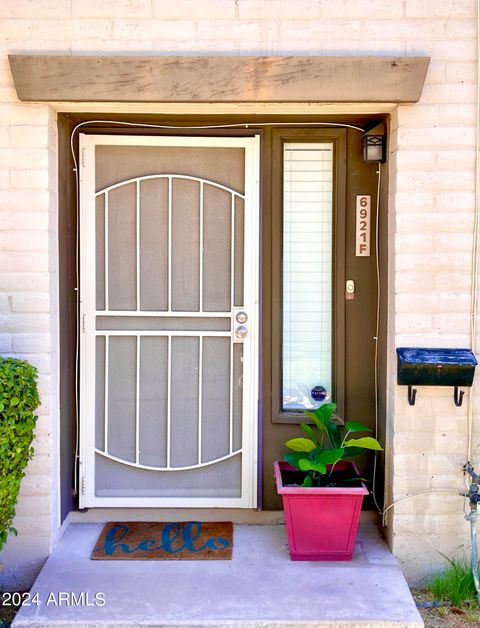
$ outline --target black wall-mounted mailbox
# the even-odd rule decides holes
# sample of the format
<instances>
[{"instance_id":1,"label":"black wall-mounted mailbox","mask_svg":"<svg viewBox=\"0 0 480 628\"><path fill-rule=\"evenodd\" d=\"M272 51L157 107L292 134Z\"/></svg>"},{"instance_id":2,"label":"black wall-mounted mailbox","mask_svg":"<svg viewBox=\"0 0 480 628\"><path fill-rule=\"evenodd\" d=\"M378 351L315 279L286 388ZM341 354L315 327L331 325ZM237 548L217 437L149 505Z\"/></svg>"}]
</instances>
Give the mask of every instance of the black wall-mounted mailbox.
<instances>
[{"instance_id":1,"label":"black wall-mounted mailbox","mask_svg":"<svg viewBox=\"0 0 480 628\"><path fill-rule=\"evenodd\" d=\"M415 385L430 386L454 386L454 401L457 406L462 406L464 391L458 392L458 386L468 387L472 386L477 361L472 351L467 349L448 348L444 349L428 348L397 348L398 369L397 374L397 384L408 386L408 400L410 405L414 405L417 391L411 387Z\"/></svg>"}]
</instances>

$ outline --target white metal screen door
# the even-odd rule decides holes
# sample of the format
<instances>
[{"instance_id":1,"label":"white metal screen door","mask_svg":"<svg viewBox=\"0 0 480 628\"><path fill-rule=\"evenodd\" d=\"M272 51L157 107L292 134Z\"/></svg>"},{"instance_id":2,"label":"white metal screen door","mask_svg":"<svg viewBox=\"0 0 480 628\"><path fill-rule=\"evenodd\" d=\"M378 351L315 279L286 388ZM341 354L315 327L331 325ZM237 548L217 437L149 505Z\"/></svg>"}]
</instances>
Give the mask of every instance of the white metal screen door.
<instances>
[{"instance_id":1,"label":"white metal screen door","mask_svg":"<svg viewBox=\"0 0 480 628\"><path fill-rule=\"evenodd\" d=\"M257 467L258 331L258 208L259 136L242 138L80 135L80 284L81 296L80 441L81 507L105 506L256 507Z\"/></svg>"}]
</instances>

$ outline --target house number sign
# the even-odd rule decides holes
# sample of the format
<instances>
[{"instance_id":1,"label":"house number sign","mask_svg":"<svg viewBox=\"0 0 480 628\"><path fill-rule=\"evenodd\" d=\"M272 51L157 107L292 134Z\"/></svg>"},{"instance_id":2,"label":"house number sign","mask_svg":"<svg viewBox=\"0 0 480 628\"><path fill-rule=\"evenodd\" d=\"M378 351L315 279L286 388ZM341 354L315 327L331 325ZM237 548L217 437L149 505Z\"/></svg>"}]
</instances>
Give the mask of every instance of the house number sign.
<instances>
[{"instance_id":1,"label":"house number sign","mask_svg":"<svg viewBox=\"0 0 480 628\"><path fill-rule=\"evenodd\" d=\"M356 256L365 257L370 257L370 233L371 211L371 195L356 195Z\"/></svg>"}]
</instances>

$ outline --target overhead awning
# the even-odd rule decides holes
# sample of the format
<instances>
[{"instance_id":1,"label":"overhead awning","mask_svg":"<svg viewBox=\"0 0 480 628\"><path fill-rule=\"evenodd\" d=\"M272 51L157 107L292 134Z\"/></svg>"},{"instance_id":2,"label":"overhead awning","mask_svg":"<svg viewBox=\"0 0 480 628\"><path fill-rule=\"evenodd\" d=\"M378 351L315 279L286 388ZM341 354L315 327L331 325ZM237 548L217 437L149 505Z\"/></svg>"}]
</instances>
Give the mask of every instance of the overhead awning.
<instances>
[{"instance_id":1,"label":"overhead awning","mask_svg":"<svg viewBox=\"0 0 480 628\"><path fill-rule=\"evenodd\" d=\"M199 57L177 56L87 56L57 55L10 55L9 59L18 97L21 101L48 102L123 102L149 103L190 102L204 103L213 102L238 103L242 102L381 103L414 103L420 99L430 58L426 57L359 56L208 56Z\"/></svg>"}]
</instances>

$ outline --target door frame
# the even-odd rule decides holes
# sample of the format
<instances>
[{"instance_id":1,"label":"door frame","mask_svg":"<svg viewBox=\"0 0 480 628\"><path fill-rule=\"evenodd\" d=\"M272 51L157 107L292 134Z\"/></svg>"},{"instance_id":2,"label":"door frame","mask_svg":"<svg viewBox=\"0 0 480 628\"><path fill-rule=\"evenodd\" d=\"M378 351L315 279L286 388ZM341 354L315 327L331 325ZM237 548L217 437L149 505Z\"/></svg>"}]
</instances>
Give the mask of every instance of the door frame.
<instances>
[{"instance_id":1,"label":"door frame","mask_svg":"<svg viewBox=\"0 0 480 628\"><path fill-rule=\"evenodd\" d=\"M80 306L79 311L80 333L79 351L80 355L79 382L80 474L80 508L99 507L190 507L257 508L258 464L258 417L260 339L259 300L260 240L259 214L260 166L260 135L245 137L232 137L125 135L97 135L80 133L79 175L79 238ZM243 396L242 451L242 495L237 498L210 498L180 497L170 498L148 497L99 497L95 495L95 424L94 420L95 396L95 370L88 367L95 353L95 144L101 144L128 146L239 147L245 150L245 264L244 268L245 286L251 287L245 297L245 303L249 302L249 342L245 343L243 361L244 373L248 371L252 376L244 379Z\"/></svg>"}]
</instances>

